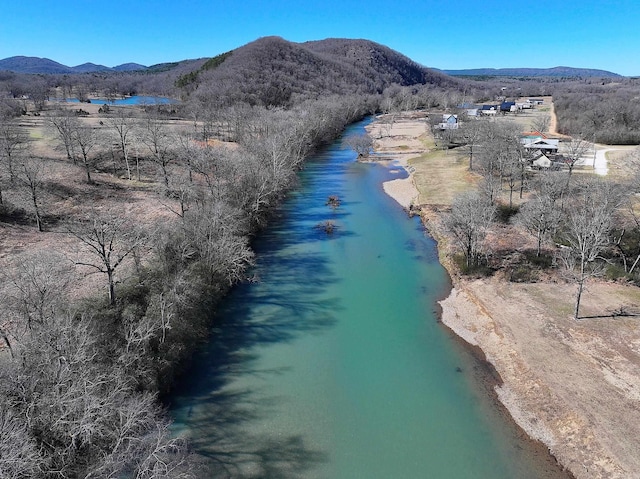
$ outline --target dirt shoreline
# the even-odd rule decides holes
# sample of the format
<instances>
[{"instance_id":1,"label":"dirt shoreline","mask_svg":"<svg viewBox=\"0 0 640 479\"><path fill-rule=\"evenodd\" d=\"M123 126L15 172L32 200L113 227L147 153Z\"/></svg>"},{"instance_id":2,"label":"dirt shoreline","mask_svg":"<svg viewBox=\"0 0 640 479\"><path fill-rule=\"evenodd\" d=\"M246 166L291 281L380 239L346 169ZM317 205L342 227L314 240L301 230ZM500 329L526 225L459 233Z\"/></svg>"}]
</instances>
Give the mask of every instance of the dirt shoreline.
<instances>
[{"instance_id":1,"label":"dirt shoreline","mask_svg":"<svg viewBox=\"0 0 640 479\"><path fill-rule=\"evenodd\" d=\"M571 317L573 289L571 285L552 281L533 283L512 283L500 278L467 279L459 276L451 263L451 249L442 226L439 208L416 204L418 193L408 160L428 150L420 139L425 133L426 122L407 119L388 129L387 135L382 134L385 123L378 118L367 128L375 141L376 156L403 166L409 173L407 180L384 185L385 191L406 209L415 206L421 209L424 226L438 242L439 257L451 277L452 290L439 304L442 309L441 321L472 349L479 360L485 359L497 373L486 375L496 399L506 410L513 421L536 443L541 444L574 478L640 478L640 374L640 333L636 319L592 319L576 322ZM583 304L585 315L604 317L621 304L640 305L640 289L610 283L593 284Z\"/></svg>"}]
</instances>

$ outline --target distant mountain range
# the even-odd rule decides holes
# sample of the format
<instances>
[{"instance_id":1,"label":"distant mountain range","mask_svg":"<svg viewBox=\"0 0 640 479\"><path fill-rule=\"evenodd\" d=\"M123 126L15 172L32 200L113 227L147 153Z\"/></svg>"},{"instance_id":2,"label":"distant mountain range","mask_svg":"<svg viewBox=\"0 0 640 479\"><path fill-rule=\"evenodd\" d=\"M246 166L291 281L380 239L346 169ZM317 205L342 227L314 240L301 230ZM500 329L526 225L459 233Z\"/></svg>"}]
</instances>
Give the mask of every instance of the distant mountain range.
<instances>
[{"instance_id":1,"label":"distant mountain range","mask_svg":"<svg viewBox=\"0 0 640 479\"><path fill-rule=\"evenodd\" d=\"M563 77L567 78L582 77L613 78L623 77L620 75L609 71L594 69L576 68L561 66L550 68L504 68L500 69L490 68L468 69L456 70L440 70L448 75L457 76L497 76L520 77Z\"/></svg>"},{"instance_id":2,"label":"distant mountain range","mask_svg":"<svg viewBox=\"0 0 640 479\"><path fill-rule=\"evenodd\" d=\"M0 70L10 71L18 73L41 74L64 74L105 72L154 71L161 71L167 68L171 68L179 63L173 63L150 66L146 66L136 63L127 63L112 67L91 63L86 63L72 67L67 66L47 58L20 56L15 56L0 60ZM453 76L482 76L493 77L497 76L520 77L560 77L571 78L578 77L619 78L621 75L608 71L596 69L575 68L562 66L551 68L504 68L500 69L490 68L447 70L431 69ZM319 44L325 46L326 42L335 42L335 38L316 42L309 42L302 44L313 50Z\"/></svg>"},{"instance_id":3,"label":"distant mountain range","mask_svg":"<svg viewBox=\"0 0 640 479\"><path fill-rule=\"evenodd\" d=\"M17 73L40 74L67 74L82 73L105 72L120 72L141 70L145 70L149 67L135 63L127 63L113 67L109 67L92 63L85 63L81 65L70 67L46 58L19 56L15 56L0 60L0 70L12 71Z\"/></svg>"}]
</instances>

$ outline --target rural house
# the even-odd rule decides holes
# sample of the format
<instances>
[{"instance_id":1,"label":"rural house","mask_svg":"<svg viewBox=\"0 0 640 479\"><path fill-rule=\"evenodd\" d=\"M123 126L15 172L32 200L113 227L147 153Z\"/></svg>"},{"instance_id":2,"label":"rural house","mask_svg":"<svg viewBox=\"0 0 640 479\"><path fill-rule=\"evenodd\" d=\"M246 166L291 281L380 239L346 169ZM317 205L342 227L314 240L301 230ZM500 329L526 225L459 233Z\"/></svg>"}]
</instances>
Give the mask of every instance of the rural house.
<instances>
[{"instance_id":1,"label":"rural house","mask_svg":"<svg viewBox=\"0 0 640 479\"><path fill-rule=\"evenodd\" d=\"M442 122L438 124L438 128L441 130L459 129L458 116L453 114L443 114L442 118Z\"/></svg>"}]
</instances>

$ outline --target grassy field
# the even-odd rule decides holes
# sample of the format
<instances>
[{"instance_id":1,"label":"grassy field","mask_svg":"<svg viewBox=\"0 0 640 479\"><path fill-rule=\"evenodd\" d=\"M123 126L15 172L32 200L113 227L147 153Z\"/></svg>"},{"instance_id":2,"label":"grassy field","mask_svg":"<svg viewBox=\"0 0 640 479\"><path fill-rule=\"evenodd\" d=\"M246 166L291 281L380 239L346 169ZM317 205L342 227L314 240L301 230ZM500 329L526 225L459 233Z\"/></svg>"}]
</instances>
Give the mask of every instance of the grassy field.
<instances>
[{"instance_id":1,"label":"grassy field","mask_svg":"<svg viewBox=\"0 0 640 479\"><path fill-rule=\"evenodd\" d=\"M413 168L415 185L419 192L418 203L422 205L449 206L456 195L470 188L474 181L474 176L468 171L468 156L465 152L452 150L434 150L408 161L409 167Z\"/></svg>"}]
</instances>

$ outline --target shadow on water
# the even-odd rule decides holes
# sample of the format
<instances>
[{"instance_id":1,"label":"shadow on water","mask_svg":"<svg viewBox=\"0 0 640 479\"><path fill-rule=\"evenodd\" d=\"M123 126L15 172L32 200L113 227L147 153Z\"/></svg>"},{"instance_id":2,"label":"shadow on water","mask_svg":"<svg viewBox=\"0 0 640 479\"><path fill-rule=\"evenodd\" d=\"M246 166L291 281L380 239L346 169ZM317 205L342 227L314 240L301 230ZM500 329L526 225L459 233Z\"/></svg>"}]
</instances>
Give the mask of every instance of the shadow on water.
<instances>
[{"instance_id":1,"label":"shadow on water","mask_svg":"<svg viewBox=\"0 0 640 479\"><path fill-rule=\"evenodd\" d=\"M211 477L254 478L294 478L312 470L327 460L327 454L310 448L301 435L290 435L286 436L264 433L250 433L247 425L260 422L267 416L277 398L254 400L255 393L247 389L236 391L225 391L222 385L207 397L199 399L206 414L200 414L197 419L188 421L194 435L193 446L205 463ZM234 373L229 371L222 373L211 370L213 375L224 383L225 376L236 374L260 374L269 375L278 374L278 371L243 371L242 369ZM250 358L234 358L244 363L250 362Z\"/></svg>"},{"instance_id":2,"label":"shadow on water","mask_svg":"<svg viewBox=\"0 0 640 479\"><path fill-rule=\"evenodd\" d=\"M327 293L340 279L335 275L322 251L322 243L355 235L344 226L351 206L344 198L343 164L324 161L336 152L328 152L306 166L307 174L302 175L300 189L291 193L290 198L253 246L259 262L248 275L258 277L258 283L238 285L223 302L214 316L215 327L205 348L197 354L189 375L176 384L175 394L169 398L175 433L188 432L194 452L203 459L210 477L256 478L286 478L304 477L329 462L328 452L319 449L299 432L270 431L263 425L282 412L283 398L268 389L268 383L290 372L292 366L266 368L260 359L265 347L275 344L287 344L302 336L328 331L337 322L336 316L343 308L339 298ZM339 207L333 208L326 202L332 194L342 199ZM333 222L336 227L330 235L319 226L328 221Z\"/></svg>"},{"instance_id":3,"label":"shadow on water","mask_svg":"<svg viewBox=\"0 0 640 479\"><path fill-rule=\"evenodd\" d=\"M262 277L260 283L239 285L223 303L215 316L215 327L205 349L196 356L192 375L183 379L175 390L181 392L171 397L176 433L183 426L188 426L194 450L204 461L212 477L247 478L251 477L272 478L300 477L327 461L327 454L311 447L301 435L264 432L255 427L274 415L281 399L263 391L259 385L287 372L289 368L264 369L258 366L259 349L269 344L290 342L302 335L324 331L335 324L335 315L341 308L338 299L324 296L328 286L338 281L321 254L313 251L282 254L287 248L300 242L300 236L285 242L277 236L277 225L262 239L258 247L261 251L255 273ZM306 241L315 241L312 237L316 232L303 233Z\"/></svg>"}]
</instances>

